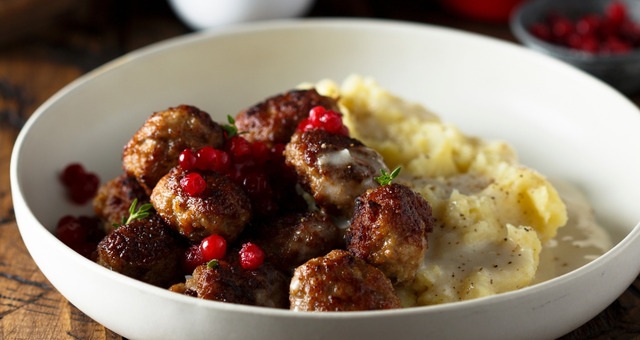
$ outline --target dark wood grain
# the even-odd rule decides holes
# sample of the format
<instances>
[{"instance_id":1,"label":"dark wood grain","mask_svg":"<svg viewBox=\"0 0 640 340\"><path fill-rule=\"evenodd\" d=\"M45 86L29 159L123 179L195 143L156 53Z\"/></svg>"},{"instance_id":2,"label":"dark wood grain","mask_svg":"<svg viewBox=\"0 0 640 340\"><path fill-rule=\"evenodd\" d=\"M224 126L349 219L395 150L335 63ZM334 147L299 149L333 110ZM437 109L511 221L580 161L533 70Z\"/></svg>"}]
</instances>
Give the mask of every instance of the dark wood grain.
<instances>
[{"instance_id":1,"label":"dark wood grain","mask_svg":"<svg viewBox=\"0 0 640 340\"><path fill-rule=\"evenodd\" d=\"M180 23L165 2L146 0L108 0L76 1L61 1L49 12L38 10L43 19L38 25L29 25L23 20L14 20L21 8L11 1L0 4L0 284L0 339L122 339L118 335L92 320L74 307L51 286L30 257L20 237L15 220L9 185L9 165L12 146L21 127L35 109L58 90L81 75L106 62L129 51L158 41L188 33L188 29ZM510 41L514 41L506 23L486 23L463 20L443 10L434 1L334 0L318 0L308 16L337 17L374 17L418 22L446 26ZM614 303L588 323L563 337L563 339L623 339L640 337L640 279L637 279ZM53 2L28 0L22 3L47 4L53 6ZM640 96L631 96L631 100L640 106ZM4 29L13 23L16 30ZM54 10L56 15L44 16Z\"/></svg>"}]
</instances>

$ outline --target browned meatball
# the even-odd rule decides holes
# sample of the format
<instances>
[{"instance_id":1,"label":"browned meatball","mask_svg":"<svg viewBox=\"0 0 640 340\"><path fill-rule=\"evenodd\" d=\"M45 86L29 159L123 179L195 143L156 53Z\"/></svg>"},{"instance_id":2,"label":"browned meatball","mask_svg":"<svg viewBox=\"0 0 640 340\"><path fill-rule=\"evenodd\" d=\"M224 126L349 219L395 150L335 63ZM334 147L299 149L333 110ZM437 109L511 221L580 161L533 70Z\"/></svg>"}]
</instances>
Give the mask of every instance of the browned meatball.
<instances>
[{"instance_id":1,"label":"browned meatball","mask_svg":"<svg viewBox=\"0 0 640 340\"><path fill-rule=\"evenodd\" d=\"M185 247L179 236L168 227L161 219L155 215L151 217L132 221L128 224L121 226L107 236L98 244L97 251L98 255L97 263L105 267L122 274L147 283L165 288L183 279L181 263Z\"/></svg>"},{"instance_id":2,"label":"browned meatball","mask_svg":"<svg viewBox=\"0 0 640 340\"><path fill-rule=\"evenodd\" d=\"M254 270L246 270L242 268L236 258L223 260L218 260L215 265L204 264L197 267L194 271L192 277L188 278L183 287L180 285L176 286L171 290L204 299L214 300L223 302L279 308L288 308L288 278L282 273L267 263Z\"/></svg>"},{"instance_id":3,"label":"browned meatball","mask_svg":"<svg viewBox=\"0 0 640 340\"><path fill-rule=\"evenodd\" d=\"M104 229L107 234L114 230L114 224L121 224L123 219L126 219L129 215L129 209L134 199L138 199L138 206L149 202L149 198L144 189L138 183L136 179L125 174L123 174L105 183L100 187L93 202L94 212L104 223Z\"/></svg>"},{"instance_id":4,"label":"browned meatball","mask_svg":"<svg viewBox=\"0 0 640 340\"><path fill-rule=\"evenodd\" d=\"M321 106L330 110L338 111L337 103L335 99L318 94L314 88L307 90L293 90L283 94L271 97L239 113L236 118L236 125L239 131L246 132L243 136L250 141L261 141L271 145L279 143L287 143L299 124L303 119L308 117L310 109L316 106Z\"/></svg>"},{"instance_id":5,"label":"browned meatball","mask_svg":"<svg viewBox=\"0 0 640 340\"><path fill-rule=\"evenodd\" d=\"M423 260L427 247L427 233L431 231L432 225L431 207L423 197L406 186L395 183L369 190L356 199L355 211L346 235L347 249L355 255L380 269L394 283L400 283L409 281L413 279Z\"/></svg>"},{"instance_id":6,"label":"browned meatball","mask_svg":"<svg viewBox=\"0 0 640 340\"><path fill-rule=\"evenodd\" d=\"M177 166L170 170L157 184L150 197L151 202L158 214L173 228L192 241L197 242L210 234L218 234L230 242L234 241L242 231L251 218L251 206L250 201L243 189L224 176L214 172L205 172L201 173L206 183L207 187L203 194L198 196L191 196L182 189L180 182L188 172Z\"/></svg>"},{"instance_id":7,"label":"browned meatball","mask_svg":"<svg viewBox=\"0 0 640 340\"><path fill-rule=\"evenodd\" d=\"M125 146L123 153L123 168L128 175L135 177L149 195L158 180L162 177L173 167L178 164L179 154L186 148L198 148L207 145L217 148L222 146L224 139L224 132L221 126L213 121L209 114L192 106L184 105L153 113Z\"/></svg>"},{"instance_id":8,"label":"browned meatball","mask_svg":"<svg viewBox=\"0 0 640 340\"><path fill-rule=\"evenodd\" d=\"M320 211L288 214L258 227L258 231L252 241L256 243L265 251L266 255L276 267L285 272L290 273L297 267L310 259L324 255L333 249L341 246L341 234L338 228L327 215Z\"/></svg>"},{"instance_id":9,"label":"browned meatball","mask_svg":"<svg viewBox=\"0 0 640 340\"><path fill-rule=\"evenodd\" d=\"M381 169L388 170L380 154L374 150L365 146L358 140L342 135L330 133L320 129L314 129L303 132L296 132L285 149L285 162L294 168L302 185L310 192L318 205L330 213L340 215L349 219L353 213L355 198L367 190L378 186L374 178L379 175Z\"/></svg>"},{"instance_id":10,"label":"browned meatball","mask_svg":"<svg viewBox=\"0 0 640 340\"><path fill-rule=\"evenodd\" d=\"M368 264L363 260L354 256L346 250L333 250L325 256L310 260L296 269L290 285L290 309L297 311L351 311L401 308L400 302L389 279L378 269Z\"/></svg>"}]
</instances>

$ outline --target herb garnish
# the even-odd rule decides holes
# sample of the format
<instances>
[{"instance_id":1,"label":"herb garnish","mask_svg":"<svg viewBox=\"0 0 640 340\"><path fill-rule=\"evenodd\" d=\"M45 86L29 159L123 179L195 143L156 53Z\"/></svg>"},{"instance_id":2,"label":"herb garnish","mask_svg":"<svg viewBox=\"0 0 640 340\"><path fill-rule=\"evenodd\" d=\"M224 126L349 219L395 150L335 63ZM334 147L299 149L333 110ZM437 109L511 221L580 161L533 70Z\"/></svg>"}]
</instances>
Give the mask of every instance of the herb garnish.
<instances>
[{"instance_id":1,"label":"herb garnish","mask_svg":"<svg viewBox=\"0 0 640 340\"><path fill-rule=\"evenodd\" d=\"M397 177L401 170L401 166L397 166L391 173L387 173L384 169L381 169L381 176L375 177L376 182L377 182L382 186L384 186L390 184L394 178L395 179Z\"/></svg>"},{"instance_id":2,"label":"herb garnish","mask_svg":"<svg viewBox=\"0 0 640 340\"><path fill-rule=\"evenodd\" d=\"M238 135L238 130L236 126L235 125L235 120L231 115L227 115L227 119L229 124L222 125L222 127L226 133L226 137L229 138Z\"/></svg>"},{"instance_id":3,"label":"herb garnish","mask_svg":"<svg viewBox=\"0 0 640 340\"><path fill-rule=\"evenodd\" d=\"M128 218L123 217L121 223L122 224L114 223L113 226L117 228L123 225L128 224L137 219L147 218L151 213L153 208L152 204L148 203L142 204L136 211L136 207L138 203L138 199L136 197L132 202L132 203L129 209L129 214Z\"/></svg>"},{"instance_id":4,"label":"herb garnish","mask_svg":"<svg viewBox=\"0 0 640 340\"><path fill-rule=\"evenodd\" d=\"M207 264L207 268L211 269L216 268L219 266L219 261L216 259L211 259Z\"/></svg>"}]
</instances>

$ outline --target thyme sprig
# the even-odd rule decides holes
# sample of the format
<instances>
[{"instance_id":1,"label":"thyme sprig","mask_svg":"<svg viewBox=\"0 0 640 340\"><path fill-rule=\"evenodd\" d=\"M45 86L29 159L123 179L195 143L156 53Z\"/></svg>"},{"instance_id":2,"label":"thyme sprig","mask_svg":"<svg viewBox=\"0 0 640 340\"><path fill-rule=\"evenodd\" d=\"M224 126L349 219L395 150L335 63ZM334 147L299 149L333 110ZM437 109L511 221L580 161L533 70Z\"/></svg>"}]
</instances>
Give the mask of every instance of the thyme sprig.
<instances>
[{"instance_id":1,"label":"thyme sprig","mask_svg":"<svg viewBox=\"0 0 640 340\"><path fill-rule=\"evenodd\" d=\"M153 207L151 203L142 204L139 208L135 209L138 203L138 199L136 197L132 202L132 203L129 209L129 215L127 218L123 217L120 224L114 222L113 226L117 228L123 225L128 224L137 219L147 218L152 212Z\"/></svg>"},{"instance_id":2,"label":"thyme sprig","mask_svg":"<svg viewBox=\"0 0 640 340\"><path fill-rule=\"evenodd\" d=\"M377 177L375 177L376 182L377 182L382 186L388 185L397 177L401 170L401 166L399 166L389 173L385 170L381 168L381 175Z\"/></svg>"}]
</instances>

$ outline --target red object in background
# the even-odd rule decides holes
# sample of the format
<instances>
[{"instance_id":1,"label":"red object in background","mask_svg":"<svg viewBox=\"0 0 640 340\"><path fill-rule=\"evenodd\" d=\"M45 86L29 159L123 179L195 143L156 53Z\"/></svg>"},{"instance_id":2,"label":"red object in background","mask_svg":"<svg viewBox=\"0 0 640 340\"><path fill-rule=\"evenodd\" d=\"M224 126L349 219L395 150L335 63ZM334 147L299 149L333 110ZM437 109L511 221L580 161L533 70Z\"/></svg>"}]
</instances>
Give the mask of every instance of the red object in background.
<instances>
[{"instance_id":1,"label":"red object in background","mask_svg":"<svg viewBox=\"0 0 640 340\"><path fill-rule=\"evenodd\" d=\"M526 0L441 0L444 7L453 12L459 15L472 19L483 21L500 22L504 22L508 21L511 13L516 7Z\"/></svg>"}]
</instances>

